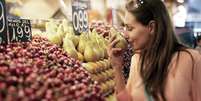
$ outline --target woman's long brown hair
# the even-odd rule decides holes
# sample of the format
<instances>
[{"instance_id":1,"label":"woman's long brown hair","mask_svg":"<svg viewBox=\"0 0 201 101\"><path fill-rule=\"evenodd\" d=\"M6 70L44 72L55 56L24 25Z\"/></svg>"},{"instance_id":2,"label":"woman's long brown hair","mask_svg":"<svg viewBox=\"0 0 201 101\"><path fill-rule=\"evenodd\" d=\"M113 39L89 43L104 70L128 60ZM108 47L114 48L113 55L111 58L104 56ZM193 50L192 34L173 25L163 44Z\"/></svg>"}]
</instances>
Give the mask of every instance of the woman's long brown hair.
<instances>
[{"instance_id":1,"label":"woman's long brown hair","mask_svg":"<svg viewBox=\"0 0 201 101\"><path fill-rule=\"evenodd\" d=\"M150 43L147 45L146 49L142 51L140 61L140 72L143 82L145 86L145 91L146 89L147 93L154 97L155 100L163 99L165 101L165 95L164 95L166 80L168 72L168 67L170 63L174 53L179 52L184 46L180 45L175 35L175 33L167 10L164 4L161 0L133 0L129 2L128 2L126 6L127 10L135 16L138 21L144 25L148 25L151 20L154 20L156 23L156 27L155 32L152 38Z\"/></svg>"}]
</instances>

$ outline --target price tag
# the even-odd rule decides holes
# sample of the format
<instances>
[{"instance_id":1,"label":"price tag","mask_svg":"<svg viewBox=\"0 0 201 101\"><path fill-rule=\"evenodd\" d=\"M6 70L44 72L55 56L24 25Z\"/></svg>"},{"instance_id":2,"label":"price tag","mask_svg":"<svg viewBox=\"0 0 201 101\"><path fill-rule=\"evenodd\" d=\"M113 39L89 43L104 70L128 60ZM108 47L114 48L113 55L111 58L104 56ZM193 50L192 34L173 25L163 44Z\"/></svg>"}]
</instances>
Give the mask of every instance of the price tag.
<instances>
[{"instance_id":1,"label":"price tag","mask_svg":"<svg viewBox=\"0 0 201 101\"><path fill-rule=\"evenodd\" d=\"M88 14L87 9L88 11L89 1L87 0L72 0L72 19L74 30L77 35L81 35L79 34L83 32L88 32Z\"/></svg>"},{"instance_id":2,"label":"price tag","mask_svg":"<svg viewBox=\"0 0 201 101\"><path fill-rule=\"evenodd\" d=\"M7 23L6 18L7 20L6 15L5 0L0 0L0 44L6 44L8 42L7 33Z\"/></svg>"},{"instance_id":3,"label":"price tag","mask_svg":"<svg viewBox=\"0 0 201 101\"><path fill-rule=\"evenodd\" d=\"M10 42L24 42L31 41L32 37L31 24L30 20L24 19L8 19L8 30L9 34Z\"/></svg>"}]
</instances>

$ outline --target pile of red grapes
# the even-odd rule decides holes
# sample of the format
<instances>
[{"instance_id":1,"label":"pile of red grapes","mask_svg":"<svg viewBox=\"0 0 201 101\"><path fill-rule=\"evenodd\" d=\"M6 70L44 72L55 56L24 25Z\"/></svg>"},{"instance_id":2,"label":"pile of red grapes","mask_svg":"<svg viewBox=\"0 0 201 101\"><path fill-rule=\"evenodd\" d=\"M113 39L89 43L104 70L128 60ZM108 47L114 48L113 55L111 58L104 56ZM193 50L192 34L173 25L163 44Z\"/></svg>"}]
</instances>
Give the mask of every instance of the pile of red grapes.
<instances>
[{"instance_id":1,"label":"pile of red grapes","mask_svg":"<svg viewBox=\"0 0 201 101\"><path fill-rule=\"evenodd\" d=\"M90 31L91 31L95 30L98 34L102 35L104 38L109 39L109 35L111 27L109 24L105 24L104 22L100 21L95 21L91 23L90 27Z\"/></svg>"},{"instance_id":2,"label":"pile of red grapes","mask_svg":"<svg viewBox=\"0 0 201 101\"><path fill-rule=\"evenodd\" d=\"M123 70L123 74L126 79L127 80L129 76L131 61L132 57L134 53L134 52L132 47L129 43L128 46L123 55L124 66Z\"/></svg>"},{"instance_id":3,"label":"pile of red grapes","mask_svg":"<svg viewBox=\"0 0 201 101\"><path fill-rule=\"evenodd\" d=\"M5 46L1 45L0 48L0 101L60 101L100 101L104 100L101 94L101 90L97 82L92 80L88 72L82 68L80 62L74 59L69 57L62 49L55 45L50 43L45 39L37 36L30 42L13 43Z\"/></svg>"}]
</instances>

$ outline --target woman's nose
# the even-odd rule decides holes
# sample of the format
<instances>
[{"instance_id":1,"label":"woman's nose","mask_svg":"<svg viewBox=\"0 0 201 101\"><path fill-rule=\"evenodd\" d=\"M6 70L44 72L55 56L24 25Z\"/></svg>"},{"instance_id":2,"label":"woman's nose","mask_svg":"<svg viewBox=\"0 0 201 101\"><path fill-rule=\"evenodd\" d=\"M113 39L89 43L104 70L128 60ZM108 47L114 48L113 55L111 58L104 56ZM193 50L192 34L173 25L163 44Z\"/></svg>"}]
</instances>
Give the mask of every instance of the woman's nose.
<instances>
[{"instance_id":1,"label":"woman's nose","mask_svg":"<svg viewBox=\"0 0 201 101\"><path fill-rule=\"evenodd\" d=\"M123 35L127 40L129 38L128 33L127 31L123 31Z\"/></svg>"}]
</instances>

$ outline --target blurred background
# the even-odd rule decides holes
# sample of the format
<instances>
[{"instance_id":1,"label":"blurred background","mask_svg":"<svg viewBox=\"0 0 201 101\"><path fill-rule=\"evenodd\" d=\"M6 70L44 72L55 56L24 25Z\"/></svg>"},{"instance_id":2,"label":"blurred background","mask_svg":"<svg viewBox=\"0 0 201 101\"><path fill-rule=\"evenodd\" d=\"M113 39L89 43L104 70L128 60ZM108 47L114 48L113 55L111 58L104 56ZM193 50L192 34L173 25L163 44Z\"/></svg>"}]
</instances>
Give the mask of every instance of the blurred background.
<instances>
[{"instance_id":1,"label":"blurred background","mask_svg":"<svg viewBox=\"0 0 201 101\"><path fill-rule=\"evenodd\" d=\"M30 19L34 22L43 22L49 19L62 19L67 18L70 22L72 19L72 13L71 0L6 0L7 4L7 12L9 16L9 17L20 18L26 18ZM177 34L183 43L187 44L188 46L195 47L196 42L195 44L196 37L200 35L201 29L201 0L163 0L163 1L167 7L174 25ZM124 6L127 0L89 0L89 8L88 12L89 16L89 22L95 21L99 20L113 25L116 26L121 26L123 23L124 18L125 8Z\"/></svg>"},{"instance_id":2,"label":"blurred background","mask_svg":"<svg viewBox=\"0 0 201 101\"><path fill-rule=\"evenodd\" d=\"M10 25L13 30L9 30L8 34L12 34L14 39L18 40L19 35L26 36L27 33L33 36L32 42L24 43L23 44L19 43L15 45L8 44L8 48L0 47L1 52L0 57L0 81L4 81L0 85L0 100L5 97L9 101L11 101L17 97L24 99L41 99L45 97L45 99L62 98L58 100L69 99L86 99L103 96L108 101L115 101L115 89L114 72L107 54L107 47L109 43L109 38L115 35L120 41L115 46L126 50L123 55L124 65L122 72L126 79L129 77L131 59L134 53L132 47L123 36L125 31L121 29L124 27L124 16L126 11L125 6L127 0L78 0L84 3L73 2L74 6L72 7L72 1L77 1L75 0L6 0L7 13L7 17L13 19L31 19L31 28L32 33L21 24L20 26L11 23ZM167 8L174 26L176 34L181 43L182 43L201 52L201 0L163 0L163 1ZM72 22L72 8L74 12L73 23ZM88 18L85 10L85 6L88 13ZM99 81L97 82L90 82L89 80ZM79 72L74 69L78 67ZM72 60L70 57L74 58L76 60ZM85 70L81 71L83 66ZM64 52L68 54L64 56ZM27 93L23 93L25 89ZM26 32L24 35L23 30ZM84 10L79 8L84 8ZM77 64L79 62L82 64Z\"/></svg>"}]
</instances>

